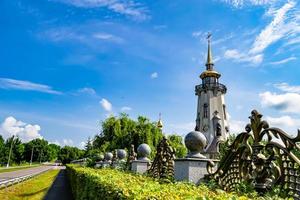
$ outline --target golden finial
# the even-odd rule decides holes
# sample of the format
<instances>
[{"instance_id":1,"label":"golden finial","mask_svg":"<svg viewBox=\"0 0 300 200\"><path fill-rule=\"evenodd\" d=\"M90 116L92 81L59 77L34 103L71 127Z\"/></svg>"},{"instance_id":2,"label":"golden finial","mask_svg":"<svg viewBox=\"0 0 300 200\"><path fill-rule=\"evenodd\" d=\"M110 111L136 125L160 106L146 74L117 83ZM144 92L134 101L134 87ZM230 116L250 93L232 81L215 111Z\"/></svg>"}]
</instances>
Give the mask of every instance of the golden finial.
<instances>
[{"instance_id":1,"label":"golden finial","mask_svg":"<svg viewBox=\"0 0 300 200\"><path fill-rule=\"evenodd\" d=\"M212 34L209 32L207 36L208 43L208 47L207 60L206 64L207 70L213 70L213 64L214 66L213 62L211 48L211 40Z\"/></svg>"},{"instance_id":2,"label":"golden finial","mask_svg":"<svg viewBox=\"0 0 300 200\"><path fill-rule=\"evenodd\" d=\"M159 113L159 119L157 123L157 127L160 129L164 128L163 127L163 124L161 118L161 113Z\"/></svg>"}]
</instances>

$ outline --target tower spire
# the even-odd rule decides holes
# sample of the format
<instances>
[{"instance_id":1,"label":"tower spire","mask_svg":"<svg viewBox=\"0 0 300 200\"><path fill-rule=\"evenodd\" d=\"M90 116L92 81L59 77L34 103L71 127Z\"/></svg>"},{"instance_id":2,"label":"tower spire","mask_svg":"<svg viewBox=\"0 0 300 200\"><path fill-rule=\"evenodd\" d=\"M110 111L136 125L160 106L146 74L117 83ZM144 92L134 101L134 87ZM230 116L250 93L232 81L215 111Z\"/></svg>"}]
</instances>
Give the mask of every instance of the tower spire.
<instances>
[{"instance_id":1,"label":"tower spire","mask_svg":"<svg viewBox=\"0 0 300 200\"><path fill-rule=\"evenodd\" d=\"M207 36L208 44L208 51L207 56L206 69L209 70L213 70L213 64L214 66L213 62L211 48L211 38L212 34L210 33L209 32Z\"/></svg>"}]
</instances>

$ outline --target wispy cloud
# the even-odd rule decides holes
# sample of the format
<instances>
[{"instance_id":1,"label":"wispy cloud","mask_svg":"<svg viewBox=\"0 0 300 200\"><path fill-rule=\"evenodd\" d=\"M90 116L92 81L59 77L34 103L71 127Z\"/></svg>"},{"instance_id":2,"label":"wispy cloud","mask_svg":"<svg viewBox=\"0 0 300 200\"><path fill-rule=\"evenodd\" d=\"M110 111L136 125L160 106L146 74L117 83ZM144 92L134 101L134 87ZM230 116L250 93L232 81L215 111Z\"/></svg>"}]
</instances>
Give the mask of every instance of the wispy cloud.
<instances>
[{"instance_id":1,"label":"wispy cloud","mask_svg":"<svg viewBox=\"0 0 300 200\"><path fill-rule=\"evenodd\" d=\"M247 62L256 65L260 64L263 61L265 50L270 46L281 40L285 40L285 46L291 41L295 41L296 38L300 36L300 23L299 12L296 8L296 1L287 1L284 5L278 8L272 7L266 11L265 16L269 16L273 17L271 22L265 26L255 38L253 44L249 50L240 51L236 49L230 49L225 52L225 58L232 59L237 62ZM296 59L291 57L291 58L284 60L280 62L273 62L273 64L280 64ZM255 3L264 3L263 1L259 2L258 1ZM266 4L271 2L264 1ZM244 2L243 0L239 2Z\"/></svg>"},{"instance_id":2,"label":"wispy cloud","mask_svg":"<svg viewBox=\"0 0 300 200\"><path fill-rule=\"evenodd\" d=\"M155 79L158 78L158 74L159 73L155 72L151 74L150 77L151 79Z\"/></svg>"},{"instance_id":3,"label":"wispy cloud","mask_svg":"<svg viewBox=\"0 0 300 200\"><path fill-rule=\"evenodd\" d=\"M125 106L121 108L122 113L123 112L130 111L133 109L131 107Z\"/></svg>"},{"instance_id":4,"label":"wispy cloud","mask_svg":"<svg viewBox=\"0 0 300 200\"><path fill-rule=\"evenodd\" d=\"M82 88L78 89L77 93L80 94L87 94L93 96L97 94L95 90L93 88L87 87Z\"/></svg>"},{"instance_id":5,"label":"wispy cloud","mask_svg":"<svg viewBox=\"0 0 300 200\"><path fill-rule=\"evenodd\" d=\"M97 39L111 41L118 42L122 42L125 41L121 38L117 36L111 34L105 33L96 33L92 36Z\"/></svg>"},{"instance_id":6,"label":"wispy cloud","mask_svg":"<svg viewBox=\"0 0 300 200\"><path fill-rule=\"evenodd\" d=\"M254 64L258 64L262 62L263 58L263 55L261 54L255 55L251 55L239 52L238 50L234 49L229 49L231 50L226 50L224 54L224 58L228 59L232 59L238 62L249 62Z\"/></svg>"},{"instance_id":7,"label":"wispy cloud","mask_svg":"<svg viewBox=\"0 0 300 200\"><path fill-rule=\"evenodd\" d=\"M34 91L46 93L60 95L58 94L62 94L62 92L52 89L52 87L51 86L35 83L28 81L20 80L5 78L0 78L0 88L5 89L24 90L30 91Z\"/></svg>"},{"instance_id":8,"label":"wispy cloud","mask_svg":"<svg viewBox=\"0 0 300 200\"><path fill-rule=\"evenodd\" d=\"M221 0L221 1L226 3L232 5L233 7L240 8L247 5L254 5L256 6L267 5L274 4L272 3L277 2L281 0Z\"/></svg>"},{"instance_id":9,"label":"wispy cloud","mask_svg":"<svg viewBox=\"0 0 300 200\"><path fill-rule=\"evenodd\" d=\"M300 87L299 85L295 86L292 86L287 83L278 83L273 85L275 86L275 87L280 90L285 92L294 93L300 93Z\"/></svg>"},{"instance_id":10,"label":"wispy cloud","mask_svg":"<svg viewBox=\"0 0 300 200\"><path fill-rule=\"evenodd\" d=\"M82 8L98 8L102 7L107 8L107 9L116 13L124 15L137 20L145 20L149 18L148 12L147 9L139 4L132 0L53 0L55 1Z\"/></svg>"},{"instance_id":11,"label":"wispy cloud","mask_svg":"<svg viewBox=\"0 0 300 200\"><path fill-rule=\"evenodd\" d=\"M275 65L279 65L284 64L297 59L297 58L293 56L285 59L283 59L279 61L270 62L270 64Z\"/></svg>"},{"instance_id":12,"label":"wispy cloud","mask_svg":"<svg viewBox=\"0 0 300 200\"><path fill-rule=\"evenodd\" d=\"M110 112L112 111L112 105L107 99L103 98L102 99L100 102L100 104L105 111Z\"/></svg>"},{"instance_id":13,"label":"wispy cloud","mask_svg":"<svg viewBox=\"0 0 300 200\"><path fill-rule=\"evenodd\" d=\"M253 46L250 50L249 53L251 54L255 54L263 52L267 47L284 37L293 32L295 27L299 28L299 25L295 19L293 15L293 12L291 12L289 17L288 12L290 11L295 7L296 3L292 1L290 1L280 8L280 9L269 12L269 13L273 15L274 17L270 24L267 25L260 33L256 38Z\"/></svg>"}]
</instances>

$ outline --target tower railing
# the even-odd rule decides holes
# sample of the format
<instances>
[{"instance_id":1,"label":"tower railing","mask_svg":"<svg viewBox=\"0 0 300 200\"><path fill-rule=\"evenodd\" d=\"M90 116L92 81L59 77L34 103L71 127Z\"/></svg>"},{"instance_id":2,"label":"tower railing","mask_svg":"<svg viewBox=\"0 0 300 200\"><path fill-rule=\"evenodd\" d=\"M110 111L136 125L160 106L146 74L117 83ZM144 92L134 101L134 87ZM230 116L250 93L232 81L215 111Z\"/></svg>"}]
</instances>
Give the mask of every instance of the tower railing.
<instances>
[{"instance_id":1,"label":"tower railing","mask_svg":"<svg viewBox=\"0 0 300 200\"><path fill-rule=\"evenodd\" d=\"M210 90L215 90L223 92L221 93L226 93L227 89L226 86L220 83L206 83L204 84L196 85L195 90L196 94L201 93L199 92Z\"/></svg>"}]
</instances>

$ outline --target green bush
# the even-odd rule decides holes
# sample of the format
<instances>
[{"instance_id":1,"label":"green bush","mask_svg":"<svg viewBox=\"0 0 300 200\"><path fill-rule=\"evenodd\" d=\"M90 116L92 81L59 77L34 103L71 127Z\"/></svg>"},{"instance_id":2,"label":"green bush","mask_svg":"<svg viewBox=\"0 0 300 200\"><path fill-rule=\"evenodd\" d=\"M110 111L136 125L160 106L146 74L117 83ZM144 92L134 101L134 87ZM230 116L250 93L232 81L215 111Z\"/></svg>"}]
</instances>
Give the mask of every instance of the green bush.
<instances>
[{"instance_id":1,"label":"green bush","mask_svg":"<svg viewBox=\"0 0 300 200\"><path fill-rule=\"evenodd\" d=\"M67 168L68 175L70 180L73 194L76 200L109 199L170 199L174 200L179 199L197 199L202 200L213 199L217 200L230 199L234 200L237 199L248 199L247 197L225 192L221 190L213 190L204 185L197 186L193 184L181 182L169 183L162 183L152 178L118 170L105 168L103 169L95 169L80 167L73 165L68 165Z\"/></svg>"}]
</instances>

